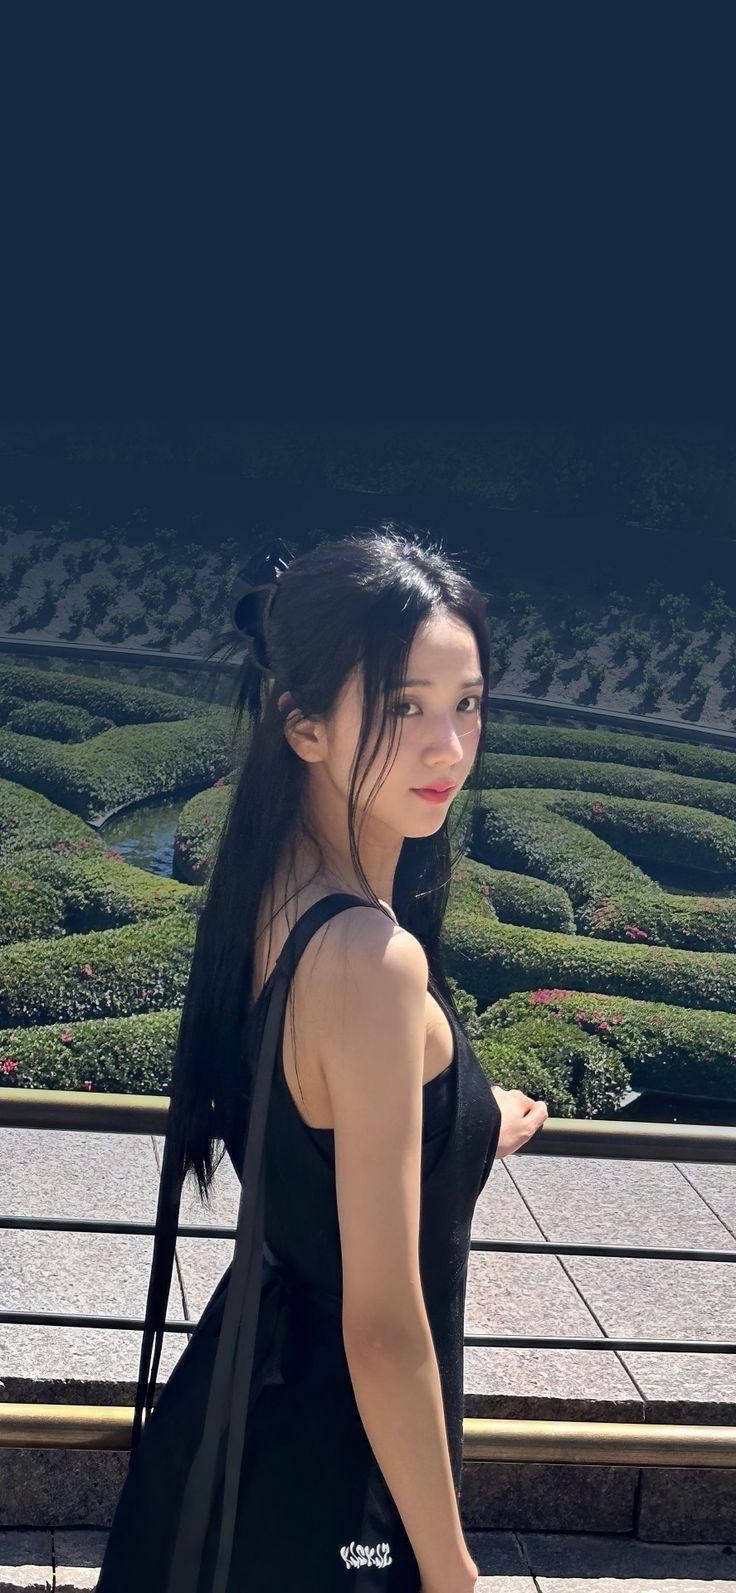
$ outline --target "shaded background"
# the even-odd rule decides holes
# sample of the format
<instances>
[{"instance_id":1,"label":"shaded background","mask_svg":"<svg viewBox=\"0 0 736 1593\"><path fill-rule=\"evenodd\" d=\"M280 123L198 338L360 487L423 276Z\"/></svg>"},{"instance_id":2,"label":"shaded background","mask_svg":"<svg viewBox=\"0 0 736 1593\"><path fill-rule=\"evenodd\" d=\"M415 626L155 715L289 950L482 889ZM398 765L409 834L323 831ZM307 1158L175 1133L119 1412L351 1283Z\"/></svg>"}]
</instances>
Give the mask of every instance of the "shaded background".
<instances>
[{"instance_id":1,"label":"shaded background","mask_svg":"<svg viewBox=\"0 0 736 1593\"><path fill-rule=\"evenodd\" d=\"M728 9L527 4L442 15L288 11L200 15L33 3L3 13L4 233L0 303L0 644L4 657L70 670L195 694L194 674L167 662L201 657L222 623L231 575L256 542L278 533L295 549L358 526L390 523L439 537L488 593L494 652L494 691L522 703L527 721L605 724L612 711L728 746L736 725L736 446L730 181L732 124ZM125 856L170 875L181 797L152 826L132 805L114 821ZM731 894L727 870L712 888Z\"/></svg>"},{"instance_id":2,"label":"shaded background","mask_svg":"<svg viewBox=\"0 0 736 1593\"><path fill-rule=\"evenodd\" d=\"M733 119L729 6L554 5L527 0L438 14L337 8L225 8L215 15L29 0L0 17L3 69L2 416L7 419L147 419L169 427L204 418L276 424L448 420L721 420L733 416L733 259L729 204Z\"/></svg>"}]
</instances>

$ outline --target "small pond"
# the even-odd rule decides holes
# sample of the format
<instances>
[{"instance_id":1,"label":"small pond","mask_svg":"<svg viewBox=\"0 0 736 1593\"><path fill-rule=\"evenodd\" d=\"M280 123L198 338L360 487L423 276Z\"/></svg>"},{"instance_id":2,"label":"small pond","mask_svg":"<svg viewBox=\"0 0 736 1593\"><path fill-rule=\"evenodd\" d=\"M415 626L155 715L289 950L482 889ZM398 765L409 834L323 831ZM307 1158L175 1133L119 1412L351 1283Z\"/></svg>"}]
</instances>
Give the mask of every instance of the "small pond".
<instances>
[{"instance_id":1,"label":"small pond","mask_svg":"<svg viewBox=\"0 0 736 1593\"><path fill-rule=\"evenodd\" d=\"M98 832L105 844L118 850L126 861L153 874L172 878L175 834L181 811L194 793L188 791L173 798L146 802L127 809L107 822Z\"/></svg>"}]
</instances>

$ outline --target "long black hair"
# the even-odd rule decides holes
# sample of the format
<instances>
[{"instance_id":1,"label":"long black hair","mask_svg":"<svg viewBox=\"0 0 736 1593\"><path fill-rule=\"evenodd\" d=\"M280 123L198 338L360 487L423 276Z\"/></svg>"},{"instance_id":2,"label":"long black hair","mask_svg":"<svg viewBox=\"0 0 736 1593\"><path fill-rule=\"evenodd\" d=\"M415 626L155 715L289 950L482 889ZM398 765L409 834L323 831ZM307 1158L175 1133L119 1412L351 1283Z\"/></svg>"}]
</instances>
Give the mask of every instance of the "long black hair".
<instances>
[{"instance_id":1,"label":"long black hair","mask_svg":"<svg viewBox=\"0 0 736 1593\"><path fill-rule=\"evenodd\" d=\"M323 542L290 560L263 625L270 677L245 654L234 691L234 741L242 745L243 720L248 717L244 757L233 775L231 800L203 897L175 1051L132 1444L138 1441L142 1402L155 1388L183 1181L193 1173L204 1204L226 1146L248 1133L249 1077L244 1045L252 989L256 927L265 890L272 885L277 858L293 852L298 835L307 835L321 858L318 838L307 827L302 799L309 770L283 734L286 716L329 719L353 669L360 672L364 708L348 793L348 831L352 861L368 900L381 907L361 867L355 824L358 797L386 739L388 752L379 776L385 776L398 731L393 709L400 700L412 642L419 626L440 612L464 622L475 635L483 681L479 751L485 746L490 663L490 640L484 597L442 548L385 526ZM415 935L424 948L433 980L456 1011L442 964L440 935L455 862L467 848L481 789L481 758L477 756L461 794L434 835L404 839L394 877L392 907L399 924ZM242 649L242 635L219 637L209 657ZM461 844L453 856L447 822L455 811ZM154 1330L159 1341L150 1377L146 1369ZM286 691L290 700L279 710L278 700Z\"/></svg>"}]
</instances>

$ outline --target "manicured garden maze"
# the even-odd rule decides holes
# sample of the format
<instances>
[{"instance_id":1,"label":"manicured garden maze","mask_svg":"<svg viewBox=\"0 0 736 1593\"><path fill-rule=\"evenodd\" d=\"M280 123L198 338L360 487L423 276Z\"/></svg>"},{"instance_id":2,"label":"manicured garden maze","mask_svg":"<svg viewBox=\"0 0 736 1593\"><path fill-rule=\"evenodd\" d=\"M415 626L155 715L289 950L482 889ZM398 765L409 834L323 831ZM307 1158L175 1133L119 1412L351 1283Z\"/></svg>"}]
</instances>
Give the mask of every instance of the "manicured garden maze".
<instances>
[{"instance_id":1,"label":"manicured garden maze","mask_svg":"<svg viewBox=\"0 0 736 1593\"><path fill-rule=\"evenodd\" d=\"M492 723L483 765L484 799L448 904L443 940L447 971L480 1005L468 1015L482 1060L497 1081L543 1095L559 1113L589 1115L615 1107L628 1078L635 1088L736 1099L736 896L681 894L660 886L647 869L698 869L712 881L711 892L736 887L736 756L726 750L625 733Z\"/></svg>"},{"instance_id":2,"label":"manicured garden maze","mask_svg":"<svg viewBox=\"0 0 736 1593\"><path fill-rule=\"evenodd\" d=\"M157 691L119 686L83 677L3 664L0 668L0 847L0 1083L15 1086L163 1093L169 1089L174 1044L192 955L201 891L193 868L190 882L163 878L126 863L89 822L141 800L202 786L221 785L232 763L228 718L219 710ZM75 711L81 740L53 740L53 712L68 731ZM30 733L9 726L21 705ZM94 732L93 719L109 721L111 728Z\"/></svg>"},{"instance_id":3,"label":"manicured garden maze","mask_svg":"<svg viewBox=\"0 0 736 1593\"><path fill-rule=\"evenodd\" d=\"M736 898L679 894L659 885L644 865L696 866L711 877L713 890L736 884L736 755L719 749L630 734L492 723L483 763L484 797L462 863L456 868L443 929L443 953L459 1011L490 1079L545 1099L553 1116L612 1115L630 1083L636 1089L736 1098ZM225 784L220 791L200 793L181 811L175 849L177 877L199 879L206 872L230 798Z\"/></svg>"},{"instance_id":4,"label":"manicured garden maze","mask_svg":"<svg viewBox=\"0 0 736 1593\"><path fill-rule=\"evenodd\" d=\"M158 690L125 686L87 677L0 663L0 775L40 792L64 808L96 824L136 802L210 784L229 770L232 762L229 715L219 707Z\"/></svg>"},{"instance_id":5,"label":"manicured garden maze","mask_svg":"<svg viewBox=\"0 0 736 1593\"><path fill-rule=\"evenodd\" d=\"M491 723L483 765L484 796L449 896L442 950L461 1016L490 1079L544 1098L552 1115L611 1115L628 1086L736 1099L736 897L665 890L649 869L698 866L720 892L736 881L736 755L720 749L620 733ZM8 1084L166 1093L202 891L229 806L231 778L226 716L182 715L180 701L155 692L156 721L147 695L104 686L104 695L66 704L117 720L113 729L61 746L0 726L0 761L21 761L18 742L31 747L31 778L0 780L0 1079ZM39 746L51 760L44 766L80 807L119 806L121 785L141 796L161 790L161 769L146 769L145 742L129 742L125 779L122 741L98 775L84 756L129 729L134 734L173 730L181 757L168 762L173 746L164 740L167 790L203 784L179 814L171 881L126 865L68 801L53 800L37 789ZM197 757L207 752L206 780L186 738L187 727L198 732ZM44 696L25 693L26 702L47 703L54 677L43 675Z\"/></svg>"}]
</instances>

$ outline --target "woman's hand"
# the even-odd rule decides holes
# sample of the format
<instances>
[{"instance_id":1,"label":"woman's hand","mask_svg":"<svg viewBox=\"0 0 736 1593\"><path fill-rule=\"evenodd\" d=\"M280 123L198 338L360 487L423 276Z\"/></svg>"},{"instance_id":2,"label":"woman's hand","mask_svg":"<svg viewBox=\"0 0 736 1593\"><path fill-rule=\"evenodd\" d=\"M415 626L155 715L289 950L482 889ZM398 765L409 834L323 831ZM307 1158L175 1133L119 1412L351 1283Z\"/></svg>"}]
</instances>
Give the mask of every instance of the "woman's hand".
<instances>
[{"instance_id":1,"label":"woman's hand","mask_svg":"<svg viewBox=\"0 0 736 1593\"><path fill-rule=\"evenodd\" d=\"M546 1103L542 1100L536 1101L517 1088L507 1089L499 1085L493 1085L492 1091L501 1111L502 1120L495 1159L502 1159L511 1155L532 1138L549 1115Z\"/></svg>"}]
</instances>

